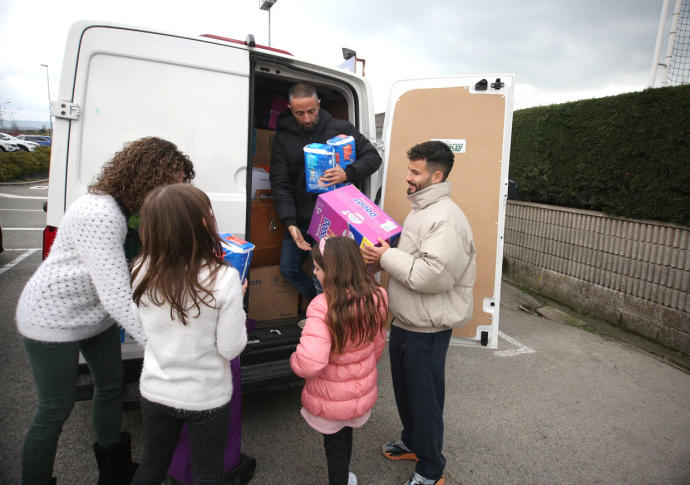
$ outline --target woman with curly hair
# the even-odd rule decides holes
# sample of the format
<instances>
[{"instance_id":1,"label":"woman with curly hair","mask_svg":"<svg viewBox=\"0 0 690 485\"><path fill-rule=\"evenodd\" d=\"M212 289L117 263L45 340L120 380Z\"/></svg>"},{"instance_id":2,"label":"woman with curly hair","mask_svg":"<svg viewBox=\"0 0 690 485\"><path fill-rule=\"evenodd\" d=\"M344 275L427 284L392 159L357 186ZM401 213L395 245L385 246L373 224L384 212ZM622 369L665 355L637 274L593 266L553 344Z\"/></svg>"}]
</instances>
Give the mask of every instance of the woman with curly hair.
<instances>
[{"instance_id":1,"label":"woman with curly hair","mask_svg":"<svg viewBox=\"0 0 690 485\"><path fill-rule=\"evenodd\" d=\"M25 439L22 455L22 484L41 485L55 483L52 473L59 435L76 399L79 351L83 355L90 369L94 384L92 419L97 440L93 445L99 469L99 485L129 484L137 467L131 460L131 442L129 434L121 431L121 406L123 387L119 325L143 345L145 336L133 306L128 265L124 245L129 227L136 226L137 214L147 194L158 186L191 180L195 175L192 162L172 143L156 137L146 137L127 144L107 163L87 193L72 203L63 217L58 234L49 254L26 285L19 299L16 316L18 330L22 334L34 376L38 395L38 408Z\"/></svg>"}]
</instances>

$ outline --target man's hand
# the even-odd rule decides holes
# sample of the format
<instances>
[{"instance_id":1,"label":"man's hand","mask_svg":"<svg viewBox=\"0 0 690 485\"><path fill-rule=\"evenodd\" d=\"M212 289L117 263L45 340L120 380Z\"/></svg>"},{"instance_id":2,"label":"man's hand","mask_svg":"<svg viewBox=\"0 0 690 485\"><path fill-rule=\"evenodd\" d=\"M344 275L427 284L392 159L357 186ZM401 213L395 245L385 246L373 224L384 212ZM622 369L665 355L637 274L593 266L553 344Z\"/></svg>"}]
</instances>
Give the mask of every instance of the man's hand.
<instances>
[{"instance_id":1,"label":"man's hand","mask_svg":"<svg viewBox=\"0 0 690 485\"><path fill-rule=\"evenodd\" d=\"M343 168L340 165L336 164L335 168L332 168L325 171L323 175L319 180L321 184L327 187L337 184L343 183L347 181L347 175Z\"/></svg>"},{"instance_id":2,"label":"man's hand","mask_svg":"<svg viewBox=\"0 0 690 485\"><path fill-rule=\"evenodd\" d=\"M246 293L246 292L248 285L248 280L245 278L242 283L242 292L243 298Z\"/></svg>"},{"instance_id":3,"label":"man's hand","mask_svg":"<svg viewBox=\"0 0 690 485\"><path fill-rule=\"evenodd\" d=\"M378 240L381 244L381 246L377 247L367 244L366 244L361 248L361 252L364 259L367 264L378 264L380 261L382 256L391 246L383 239L379 237Z\"/></svg>"},{"instance_id":4,"label":"man's hand","mask_svg":"<svg viewBox=\"0 0 690 485\"><path fill-rule=\"evenodd\" d=\"M311 250L311 244L307 243L298 227L294 225L289 225L288 229L296 245L301 249L305 251Z\"/></svg>"}]
</instances>

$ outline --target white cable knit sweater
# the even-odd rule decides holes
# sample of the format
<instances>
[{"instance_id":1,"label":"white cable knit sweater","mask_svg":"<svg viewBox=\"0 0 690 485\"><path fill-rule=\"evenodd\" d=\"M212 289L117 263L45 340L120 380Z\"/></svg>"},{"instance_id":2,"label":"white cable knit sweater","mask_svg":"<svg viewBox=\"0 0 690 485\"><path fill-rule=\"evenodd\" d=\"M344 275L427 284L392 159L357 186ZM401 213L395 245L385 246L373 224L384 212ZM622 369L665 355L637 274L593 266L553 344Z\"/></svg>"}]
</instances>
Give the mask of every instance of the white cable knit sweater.
<instances>
[{"instance_id":1,"label":"white cable knit sweater","mask_svg":"<svg viewBox=\"0 0 690 485\"><path fill-rule=\"evenodd\" d=\"M144 343L146 338L136 316L129 281L129 271L123 247L127 229L125 218L116 201L111 196L87 194L76 200L66 211L50 253L25 286L18 303L16 315L18 331L29 339L50 342L67 342L87 339L104 331L115 321L139 342Z\"/></svg>"},{"instance_id":2,"label":"white cable knit sweater","mask_svg":"<svg viewBox=\"0 0 690 485\"><path fill-rule=\"evenodd\" d=\"M243 300L238 272L230 266L219 269L212 291L215 299L214 308L201 304L199 316L194 308L189 311L186 325L170 317L170 305L155 306L146 295L142 295L138 311L148 340L145 349L144 361L140 382L140 394L148 400L178 409L199 411L217 408L229 402L233 392L231 371L229 361L237 357L246 346L247 338ZM143 267L133 284L135 288L145 273L147 267ZM202 283L208 276L208 269L202 269L199 279Z\"/></svg>"}]
</instances>

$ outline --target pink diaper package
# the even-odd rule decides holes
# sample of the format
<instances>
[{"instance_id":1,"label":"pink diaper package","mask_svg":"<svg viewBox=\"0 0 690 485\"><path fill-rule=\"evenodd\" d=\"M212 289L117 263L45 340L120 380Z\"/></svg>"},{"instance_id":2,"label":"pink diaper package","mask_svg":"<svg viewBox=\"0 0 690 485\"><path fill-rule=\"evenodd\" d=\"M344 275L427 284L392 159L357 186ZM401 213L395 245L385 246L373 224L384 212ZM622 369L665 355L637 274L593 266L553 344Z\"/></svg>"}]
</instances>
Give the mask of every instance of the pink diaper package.
<instances>
[{"instance_id":1,"label":"pink diaper package","mask_svg":"<svg viewBox=\"0 0 690 485\"><path fill-rule=\"evenodd\" d=\"M346 236L355 240L361 248L366 243L377 247L379 236L393 246L399 237L402 230L401 226L377 206L353 185L346 186L319 195L316 202L308 232L317 241L328 236Z\"/></svg>"}]
</instances>

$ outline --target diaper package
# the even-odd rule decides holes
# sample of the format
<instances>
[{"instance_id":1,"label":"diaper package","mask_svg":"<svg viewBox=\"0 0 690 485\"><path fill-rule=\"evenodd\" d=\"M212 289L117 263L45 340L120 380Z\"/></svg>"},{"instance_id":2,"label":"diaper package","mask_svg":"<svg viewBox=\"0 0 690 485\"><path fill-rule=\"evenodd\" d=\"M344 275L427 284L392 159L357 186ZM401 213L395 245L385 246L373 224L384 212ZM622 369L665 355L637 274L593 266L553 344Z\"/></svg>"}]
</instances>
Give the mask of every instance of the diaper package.
<instances>
[{"instance_id":1,"label":"diaper package","mask_svg":"<svg viewBox=\"0 0 690 485\"><path fill-rule=\"evenodd\" d=\"M312 143L304 147L306 187L308 192L313 193L322 193L334 190L334 186L326 187L319 182L319 178L324 175L322 174L327 170L335 167L334 150L332 146L326 144Z\"/></svg>"},{"instance_id":2,"label":"diaper package","mask_svg":"<svg viewBox=\"0 0 690 485\"><path fill-rule=\"evenodd\" d=\"M333 147L334 151L335 163L339 164L344 171L350 164L356 160L356 147L354 137L342 134L340 134L333 138L328 140L327 144ZM341 184L336 184L336 189L345 185L345 183Z\"/></svg>"},{"instance_id":3,"label":"diaper package","mask_svg":"<svg viewBox=\"0 0 690 485\"><path fill-rule=\"evenodd\" d=\"M361 247L366 244L379 247L379 237L394 246L402 231L401 226L364 195L353 185L348 185L331 192L320 194L317 199L308 231L311 236L318 242L324 237L337 236L346 236L352 238Z\"/></svg>"},{"instance_id":4,"label":"diaper package","mask_svg":"<svg viewBox=\"0 0 690 485\"><path fill-rule=\"evenodd\" d=\"M224 233L219 235L221 240L223 255L223 260L239 271L240 281L242 281L246 278L255 246L251 243L241 239L229 233Z\"/></svg>"}]
</instances>

